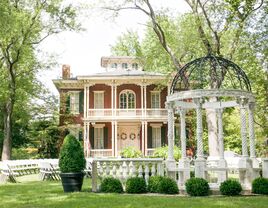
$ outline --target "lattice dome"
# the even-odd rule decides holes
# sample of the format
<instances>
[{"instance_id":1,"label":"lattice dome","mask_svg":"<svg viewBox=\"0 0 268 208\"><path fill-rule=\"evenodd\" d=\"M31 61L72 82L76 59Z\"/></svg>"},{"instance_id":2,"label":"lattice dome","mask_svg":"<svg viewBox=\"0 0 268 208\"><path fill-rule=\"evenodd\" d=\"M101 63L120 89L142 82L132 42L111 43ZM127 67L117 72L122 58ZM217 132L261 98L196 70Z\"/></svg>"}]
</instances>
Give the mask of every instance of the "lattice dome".
<instances>
[{"instance_id":1,"label":"lattice dome","mask_svg":"<svg viewBox=\"0 0 268 208\"><path fill-rule=\"evenodd\" d=\"M181 68L175 76L172 83L170 91L171 94L177 91L193 90L198 89L227 89L242 90L251 92L251 86L248 78L244 71L237 65L231 61L224 58L210 55L204 57L196 59L188 63Z\"/></svg>"}]
</instances>

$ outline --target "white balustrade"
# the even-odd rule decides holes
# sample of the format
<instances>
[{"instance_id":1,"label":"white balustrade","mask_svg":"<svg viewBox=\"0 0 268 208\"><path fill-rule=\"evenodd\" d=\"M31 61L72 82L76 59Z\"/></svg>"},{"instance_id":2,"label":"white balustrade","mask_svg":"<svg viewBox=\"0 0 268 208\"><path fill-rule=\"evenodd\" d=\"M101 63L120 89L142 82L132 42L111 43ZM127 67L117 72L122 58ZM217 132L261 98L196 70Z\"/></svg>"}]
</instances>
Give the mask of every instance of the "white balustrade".
<instances>
[{"instance_id":1,"label":"white balustrade","mask_svg":"<svg viewBox=\"0 0 268 208\"><path fill-rule=\"evenodd\" d=\"M108 159L102 158L93 159L93 164L97 164L91 167L96 170L92 170L92 177L92 190L97 192L97 185L98 187L97 180L99 176L100 178L107 177L112 177L117 178L124 182L129 178L138 176L139 177L144 177L147 183L151 176L159 175L163 175L164 165L162 158L126 158L118 159L112 158Z\"/></svg>"}]
</instances>

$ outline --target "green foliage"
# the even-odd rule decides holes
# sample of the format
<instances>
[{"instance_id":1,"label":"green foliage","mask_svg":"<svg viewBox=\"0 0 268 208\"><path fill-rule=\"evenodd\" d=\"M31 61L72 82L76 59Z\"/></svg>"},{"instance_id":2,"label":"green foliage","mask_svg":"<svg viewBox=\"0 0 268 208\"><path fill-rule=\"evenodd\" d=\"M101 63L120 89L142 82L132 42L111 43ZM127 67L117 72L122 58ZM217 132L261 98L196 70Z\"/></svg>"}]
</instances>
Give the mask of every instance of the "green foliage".
<instances>
[{"instance_id":1,"label":"green foliage","mask_svg":"<svg viewBox=\"0 0 268 208\"><path fill-rule=\"evenodd\" d=\"M123 192L123 188L121 183L119 179L114 178L110 177L106 178L104 178L101 183L100 190L101 192L110 193L121 193Z\"/></svg>"},{"instance_id":2,"label":"green foliage","mask_svg":"<svg viewBox=\"0 0 268 208\"><path fill-rule=\"evenodd\" d=\"M130 146L131 147L125 147L120 153L121 156L125 158L138 158L142 157L142 152L139 150L135 148Z\"/></svg>"},{"instance_id":3,"label":"green foliage","mask_svg":"<svg viewBox=\"0 0 268 208\"><path fill-rule=\"evenodd\" d=\"M263 194L267 195L268 193L268 179L264 178L259 177L261 178L256 178L252 183L252 193L259 194Z\"/></svg>"},{"instance_id":4,"label":"green foliage","mask_svg":"<svg viewBox=\"0 0 268 208\"><path fill-rule=\"evenodd\" d=\"M153 176L149 178L148 183L148 192L155 193L159 193L159 185L162 180L163 180L163 176Z\"/></svg>"},{"instance_id":5,"label":"green foliage","mask_svg":"<svg viewBox=\"0 0 268 208\"><path fill-rule=\"evenodd\" d=\"M233 196L239 195L241 193L242 189L242 188L241 184L237 181L232 179L229 179L221 183L220 187L220 191L222 195Z\"/></svg>"},{"instance_id":6,"label":"green foliage","mask_svg":"<svg viewBox=\"0 0 268 208\"><path fill-rule=\"evenodd\" d=\"M187 180L185 184L186 188L186 192L191 196L205 196L209 195L209 185L207 181L205 179L201 178L191 178Z\"/></svg>"},{"instance_id":7,"label":"green foliage","mask_svg":"<svg viewBox=\"0 0 268 208\"><path fill-rule=\"evenodd\" d=\"M30 147L28 148L13 148L12 151L12 160L28 159L32 159L39 158L38 155L38 149L34 148L30 148Z\"/></svg>"},{"instance_id":8,"label":"green foliage","mask_svg":"<svg viewBox=\"0 0 268 208\"><path fill-rule=\"evenodd\" d=\"M157 158L162 158L166 159L168 156L168 146L164 146L162 147L156 148L152 157ZM179 147L178 146L174 146L174 158L177 162L181 157L181 151Z\"/></svg>"},{"instance_id":9,"label":"green foliage","mask_svg":"<svg viewBox=\"0 0 268 208\"><path fill-rule=\"evenodd\" d=\"M146 183L144 179L139 177L134 177L127 179L126 184L126 193L145 193L147 192L147 188Z\"/></svg>"},{"instance_id":10,"label":"green foliage","mask_svg":"<svg viewBox=\"0 0 268 208\"><path fill-rule=\"evenodd\" d=\"M79 142L73 135L70 134L65 137L65 138L62 146L60 151L59 160L59 166L62 173L79 172L83 171L85 167L86 162L81 144Z\"/></svg>"},{"instance_id":11,"label":"green foliage","mask_svg":"<svg viewBox=\"0 0 268 208\"><path fill-rule=\"evenodd\" d=\"M174 179L166 177L163 177L160 181L158 191L160 192L158 193L169 194L178 194L179 192L179 191L176 181Z\"/></svg>"}]
</instances>

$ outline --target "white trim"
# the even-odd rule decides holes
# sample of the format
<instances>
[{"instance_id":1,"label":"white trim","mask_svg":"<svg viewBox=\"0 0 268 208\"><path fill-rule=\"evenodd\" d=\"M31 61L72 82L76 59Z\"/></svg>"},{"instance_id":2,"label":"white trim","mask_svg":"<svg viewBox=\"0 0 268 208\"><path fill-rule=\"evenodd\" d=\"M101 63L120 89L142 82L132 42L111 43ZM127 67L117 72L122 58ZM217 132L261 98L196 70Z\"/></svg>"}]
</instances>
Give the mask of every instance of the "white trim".
<instances>
[{"instance_id":1,"label":"white trim","mask_svg":"<svg viewBox=\"0 0 268 208\"><path fill-rule=\"evenodd\" d=\"M119 108L122 109L136 109L136 94L133 90L129 89L126 89L122 90L119 94ZM125 93L127 93L128 92L135 94L134 95L134 108L128 108L128 93L127 96L127 101L126 99L127 103L127 108L121 108L121 95Z\"/></svg>"}]
</instances>

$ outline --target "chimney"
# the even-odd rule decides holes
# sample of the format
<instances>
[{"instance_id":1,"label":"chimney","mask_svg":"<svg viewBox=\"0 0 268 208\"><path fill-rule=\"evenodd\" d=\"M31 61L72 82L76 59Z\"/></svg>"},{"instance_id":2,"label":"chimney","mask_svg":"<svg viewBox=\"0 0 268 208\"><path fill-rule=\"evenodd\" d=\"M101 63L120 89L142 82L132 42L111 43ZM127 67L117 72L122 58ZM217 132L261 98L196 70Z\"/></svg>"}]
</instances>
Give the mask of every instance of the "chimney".
<instances>
[{"instance_id":1,"label":"chimney","mask_svg":"<svg viewBox=\"0 0 268 208\"><path fill-rule=\"evenodd\" d=\"M62 79L70 79L70 65L68 65L64 64L63 66L62 64Z\"/></svg>"}]
</instances>

